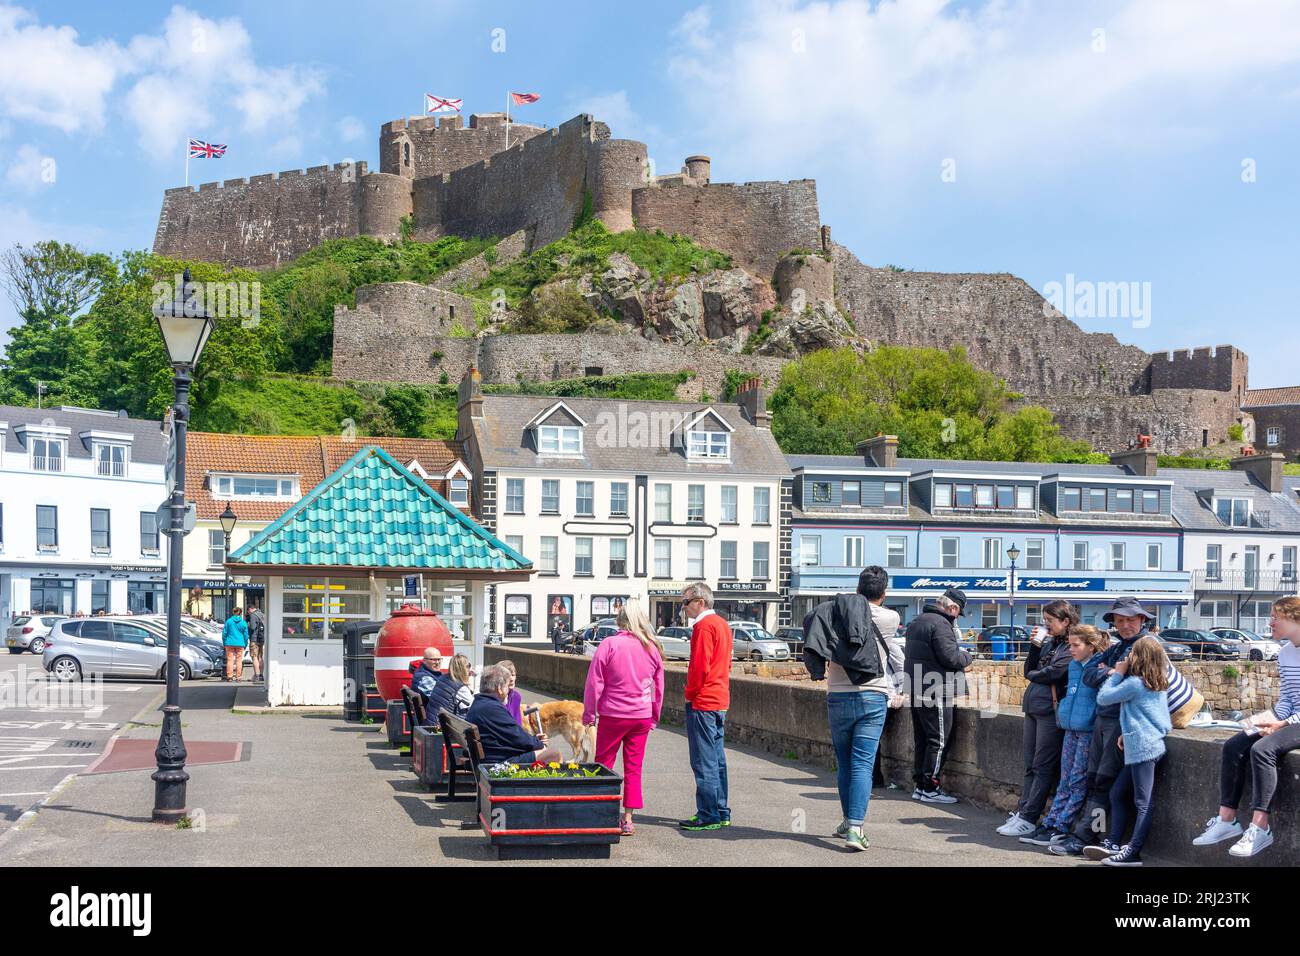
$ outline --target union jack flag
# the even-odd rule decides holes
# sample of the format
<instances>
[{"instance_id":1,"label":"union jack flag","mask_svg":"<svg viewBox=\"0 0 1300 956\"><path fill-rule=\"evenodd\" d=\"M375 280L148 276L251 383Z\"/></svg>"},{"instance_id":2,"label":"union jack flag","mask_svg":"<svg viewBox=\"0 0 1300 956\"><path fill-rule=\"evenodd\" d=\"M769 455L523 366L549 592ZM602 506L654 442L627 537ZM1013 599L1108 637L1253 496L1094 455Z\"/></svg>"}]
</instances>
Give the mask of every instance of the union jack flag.
<instances>
[{"instance_id":1,"label":"union jack flag","mask_svg":"<svg viewBox=\"0 0 1300 956\"><path fill-rule=\"evenodd\" d=\"M426 113L449 112L460 112L463 100L459 98L452 99L439 97L426 93Z\"/></svg>"},{"instance_id":2,"label":"union jack flag","mask_svg":"<svg viewBox=\"0 0 1300 956\"><path fill-rule=\"evenodd\" d=\"M213 144L193 139L189 139L189 154L190 158L219 158L223 156L227 148L226 144Z\"/></svg>"}]
</instances>

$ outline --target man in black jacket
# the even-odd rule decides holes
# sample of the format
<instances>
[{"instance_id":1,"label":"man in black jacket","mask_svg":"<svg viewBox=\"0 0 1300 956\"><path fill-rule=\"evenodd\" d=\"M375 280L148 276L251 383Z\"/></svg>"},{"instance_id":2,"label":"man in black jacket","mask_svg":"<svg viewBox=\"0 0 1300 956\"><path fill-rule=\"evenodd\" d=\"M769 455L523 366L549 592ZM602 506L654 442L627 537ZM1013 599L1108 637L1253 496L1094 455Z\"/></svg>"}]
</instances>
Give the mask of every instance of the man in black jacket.
<instances>
[{"instance_id":1,"label":"man in black jacket","mask_svg":"<svg viewBox=\"0 0 1300 956\"><path fill-rule=\"evenodd\" d=\"M924 802L949 804L958 802L958 798L941 790L939 778L952 738L951 730L960 676L971 663L971 655L958 647L954 623L964 609L967 596L959 589L950 589L936 601L927 603L922 612L907 628L905 651L905 672L911 687L911 708L914 736L914 799Z\"/></svg>"},{"instance_id":2,"label":"man in black jacket","mask_svg":"<svg viewBox=\"0 0 1300 956\"><path fill-rule=\"evenodd\" d=\"M1090 747L1087 778L1088 799L1071 835L1063 841L1048 848L1051 854L1065 856L1081 856L1089 845L1097 842L1097 834L1109 832L1109 791L1124 766L1124 756L1117 743L1121 735L1119 717L1120 704L1098 705ZM1103 620L1112 625L1119 638L1109 649L1094 657L1080 678L1089 687L1100 688L1120 661L1126 659L1134 643L1146 633L1155 616L1143 608L1136 597L1126 596L1116 599L1110 611L1103 615ZM1111 850L1107 839L1100 842L1104 849Z\"/></svg>"},{"instance_id":3,"label":"man in black jacket","mask_svg":"<svg viewBox=\"0 0 1300 956\"><path fill-rule=\"evenodd\" d=\"M535 737L524 730L513 718L504 705L509 692L509 675L495 665L485 668L480 678L480 690L465 716L466 721L477 725L484 753L484 759L489 763L505 762L528 765L536 761L549 763L561 759L558 749L549 746L545 735Z\"/></svg>"}]
</instances>

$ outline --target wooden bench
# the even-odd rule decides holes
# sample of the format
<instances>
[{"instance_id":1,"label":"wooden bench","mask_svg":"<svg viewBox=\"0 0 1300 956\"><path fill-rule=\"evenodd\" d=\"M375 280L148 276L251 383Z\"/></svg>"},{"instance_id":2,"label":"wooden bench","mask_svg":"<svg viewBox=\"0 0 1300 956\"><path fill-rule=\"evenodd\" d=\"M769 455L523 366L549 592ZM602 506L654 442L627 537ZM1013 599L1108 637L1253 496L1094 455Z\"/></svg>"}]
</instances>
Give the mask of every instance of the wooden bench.
<instances>
[{"instance_id":1,"label":"wooden bench","mask_svg":"<svg viewBox=\"0 0 1300 956\"><path fill-rule=\"evenodd\" d=\"M407 685L402 685L401 694L409 726L408 741L413 751L414 745L414 729L424 723L426 713L423 701L419 694Z\"/></svg>"},{"instance_id":2,"label":"wooden bench","mask_svg":"<svg viewBox=\"0 0 1300 956\"><path fill-rule=\"evenodd\" d=\"M461 801L476 800L479 775L478 769L485 759L477 726L443 708L439 710L438 717L448 761L448 791L436 799L447 801ZM457 794L456 783L458 773L470 773L474 790L473 794Z\"/></svg>"}]
</instances>

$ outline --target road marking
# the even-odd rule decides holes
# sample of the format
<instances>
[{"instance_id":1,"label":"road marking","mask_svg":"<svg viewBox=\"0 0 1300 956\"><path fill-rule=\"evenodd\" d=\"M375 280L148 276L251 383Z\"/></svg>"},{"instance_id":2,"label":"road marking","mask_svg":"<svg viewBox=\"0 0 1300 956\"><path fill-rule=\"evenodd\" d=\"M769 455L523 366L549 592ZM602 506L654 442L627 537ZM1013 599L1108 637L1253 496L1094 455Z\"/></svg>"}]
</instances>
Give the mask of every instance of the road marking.
<instances>
[{"instance_id":1,"label":"road marking","mask_svg":"<svg viewBox=\"0 0 1300 956\"><path fill-rule=\"evenodd\" d=\"M7 771L20 771L54 769L84 769L88 764L78 764L72 765L66 764L64 765L49 765L0 767L0 772Z\"/></svg>"},{"instance_id":2,"label":"road marking","mask_svg":"<svg viewBox=\"0 0 1300 956\"><path fill-rule=\"evenodd\" d=\"M33 791L29 792L0 793L0 798L40 795L44 794L48 791Z\"/></svg>"},{"instance_id":3,"label":"road marking","mask_svg":"<svg viewBox=\"0 0 1300 956\"><path fill-rule=\"evenodd\" d=\"M39 753L49 749L59 738L21 737L0 737L0 752Z\"/></svg>"}]
</instances>

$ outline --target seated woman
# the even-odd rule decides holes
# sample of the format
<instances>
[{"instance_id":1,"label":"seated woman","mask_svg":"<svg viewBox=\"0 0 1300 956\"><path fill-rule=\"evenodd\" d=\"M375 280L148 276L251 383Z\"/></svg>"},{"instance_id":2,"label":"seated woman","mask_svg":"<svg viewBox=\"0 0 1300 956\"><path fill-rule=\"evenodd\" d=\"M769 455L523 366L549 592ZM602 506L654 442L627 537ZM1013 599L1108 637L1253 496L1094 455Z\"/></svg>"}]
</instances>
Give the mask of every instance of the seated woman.
<instances>
[{"instance_id":1,"label":"seated woman","mask_svg":"<svg viewBox=\"0 0 1300 956\"><path fill-rule=\"evenodd\" d=\"M1235 857L1251 857L1266 849L1274 840L1270 825L1270 810L1278 782L1278 765L1287 752L1300 749L1300 598L1288 597L1275 602L1272 611L1272 636L1282 643L1278 661L1280 693L1270 715L1252 717L1252 727L1228 739L1223 748L1220 787L1221 803L1218 816L1207 821L1205 831L1193 840L1193 845L1206 846L1236 838L1228 853ZM1253 820L1244 832L1237 818L1237 809L1243 795L1246 765L1250 762Z\"/></svg>"},{"instance_id":2,"label":"seated woman","mask_svg":"<svg viewBox=\"0 0 1300 956\"><path fill-rule=\"evenodd\" d=\"M506 708L505 703L510 690L511 675L498 665L485 668L480 679L480 689L464 718L477 726L486 762L490 764L506 762L526 765L538 761L549 763L560 760L559 750L549 746L545 735L534 736L523 729Z\"/></svg>"}]
</instances>

